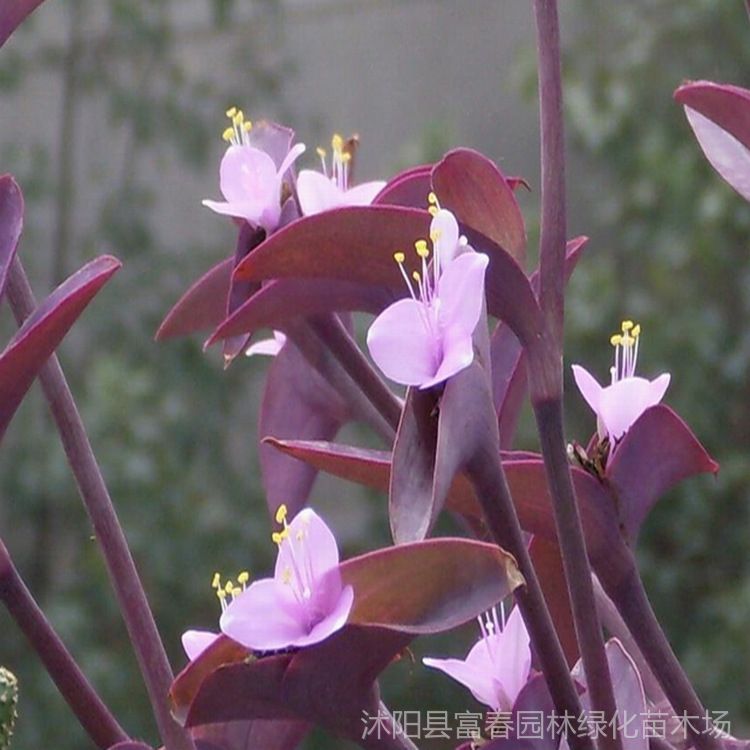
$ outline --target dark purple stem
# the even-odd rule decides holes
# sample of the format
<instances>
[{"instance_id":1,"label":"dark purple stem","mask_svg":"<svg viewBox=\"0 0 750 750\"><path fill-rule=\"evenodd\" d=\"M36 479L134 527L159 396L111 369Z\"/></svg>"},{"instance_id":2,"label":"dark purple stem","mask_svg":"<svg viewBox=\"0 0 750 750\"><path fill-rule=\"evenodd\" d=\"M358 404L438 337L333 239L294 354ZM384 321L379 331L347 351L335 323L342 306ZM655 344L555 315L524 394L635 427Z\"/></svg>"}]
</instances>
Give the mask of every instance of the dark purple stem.
<instances>
[{"instance_id":1,"label":"dark purple stem","mask_svg":"<svg viewBox=\"0 0 750 750\"><path fill-rule=\"evenodd\" d=\"M750 20L750 0L745 0L745 6L748 17Z\"/></svg>"},{"instance_id":2,"label":"dark purple stem","mask_svg":"<svg viewBox=\"0 0 750 750\"><path fill-rule=\"evenodd\" d=\"M672 649L670 644L656 617L644 588L634 560L631 555L632 563L627 574L614 581L601 580L602 585L618 609L624 621L659 682L676 715L681 716L696 717L696 724L700 726L706 715L706 711ZM722 742L710 733L690 732L695 745L700 750L721 750ZM692 729L691 722L686 722L688 731Z\"/></svg>"},{"instance_id":3,"label":"dark purple stem","mask_svg":"<svg viewBox=\"0 0 750 750\"><path fill-rule=\"evenodd\" d=\"M365 356L338 316L332 314L311 317L308 321L311 327L348 374L352 378L375 408L392 428L395 434L401 415L402 405Z\"/></svg>"},{"instance_id":4,"label":"dark purple stem","mask_svg":"<svg viewBox=\"0 0 750 750\"><path fill-rule=\"evenodd\" d=\"M561 340L563 327L566 231L565 163L559 22L556 0L534 0L534 5L537 29L537 46L539 66L539 88L541 144L541 183L540 272L540 302L548 330L557 341Z\"/></svg>"},{"instance_id":5,"label":"dark purple stem","mask_svg":"<svg viewBox=\"0 0 750 750\"><path fill-rule=\"evenodd\" d=\"M616 702L605 651L603 633L595 603L591 570L585 544L580 516L572 482L563 436L561 399L539 401L532 397L546 473L551 495L557 533L572 609L577 637L593 711L603 712L610 722L616 714ZM615 750L622 747L619 733L602 733L600 745Z\"/></svg>"},{"instance_id":6,"label":"dark purple stem","mask_svg":"<svg viewBox=\"0 0 750 750\"><path fill-rule=\"evenodd\" d=\"M61 694L92 741L103 750L119 742L126 741L128 737L93 688L35 601L16 569L4 544L0 539L0 598L40 658Z\"/></svg>"},{"instance_id":7,"label":"dark purple stem","mask_svg":"<svg viewBox=\"0 0 750 750\"><path fill-rule=\"evenodd\" d=\"M40 381L82 498L107 564L111 581L146 685L165 750L196 750L188 733L171 717L168 695L173 675L150 608L126 540L81 419L57 357L53 355L40 373ZM19 325L29 316L36 306L36 301L22 265L17 257L13 262L8 281L7 290L11 307Z\"/></svg>"},{"instance_id":8,"label":"dark purple stem","mask_svg":"<svg viewBox=\"0 0 750 750\"><path fill-rule=\"evenodd\" d=\"M582 711L578 695L570 675L566 659L534 569L515 509L500 460L496 442L490 440L484 453L475 457L467 469L467 474L471 479L482 507L489 528L495 541L513 554L526 581L526 585L516 589L514 595L528 629L533 647L537 655L558 715L569 715L580 716ZM593 740L582 733L573 733L568 739L573 750L592 750L594 746Z\"/></svg>"},{"instance_id":9,"label":"dark purple stem","mask_svg":"<svg viewBox=\"0 0 750 750\"><path fill-rule=\"evenodd\" d=\"M540 243L540 304L544 319L542 334L529 348L528 359L531 393L553 505L556 526L577 636L593 710L601 712L611 721L616 714L616 704L604 648L603 634L595 604L590 566L564 443L562 408L562 339L564 312L566 229L565 163L559 18L556 0L534 0L539 68L540 125L541 136L542 208ZM622 746L619 733L604 733L599 742L602 748L620 750Z\"/></svg>"}]
</instances>

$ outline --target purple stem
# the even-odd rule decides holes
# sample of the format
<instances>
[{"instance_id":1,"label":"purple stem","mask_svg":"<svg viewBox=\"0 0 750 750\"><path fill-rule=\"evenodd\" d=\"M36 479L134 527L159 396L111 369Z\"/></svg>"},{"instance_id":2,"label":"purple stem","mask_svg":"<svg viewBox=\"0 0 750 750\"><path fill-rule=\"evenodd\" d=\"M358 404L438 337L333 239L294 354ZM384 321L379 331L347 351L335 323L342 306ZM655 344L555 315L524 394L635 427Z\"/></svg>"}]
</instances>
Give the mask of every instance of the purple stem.
<instances>
[{"instance_id":1,"label":"purple stem","mask_svg":"<svg viewBox=\"0 0 750 750\"><path fill-rule=\"evenodd\" d=\"M514 595L528 629L534 650L537 655L558 715L581 716L582 710L577 691L572 680L561 644L540 586L515 509L500 460L497 441L487 440L487 451L473 459L467 470L481 504L489 528L495 541L513 554L526 581L526 585L516 589ZM593 750L594 741L583 733L572 733L568 740L573 750Z\"/></svg>"},{"instance_id":2,"label":"purple stem","mask_svg":"<svg viewBox=\"0 0 750 750\"><path fill-rule=\"evenodd\" d=\"M167 750L196 750L188 733L171 717L168 695L173 675L151 611L126 540L81 419L57 357L53 355L40 373L40 380L67 457L108 568L110 577L148 692L161 737ZM20 260L15 257L9 276L7 287L8 299L19 326L36 307L36 301Z\"/></svg>"},{"instance_id":3,"label":"purple stem","mask_svg":"<svg viewBox=\"0 0 750 750\"><path fill-rule=\"evenodd\" d=\"M0 539L0 598L37 653L57 687L90 739L102 750L128 739L126 734L89 682L35 601L14 565L4 544Z\"/></svg>"},{"instance_id":4,"label":"purple stem","mask_svg":"<svg viewBox=\"0 0 750 750\"><path fill-rule=\"evenodd\" d=\"M584 539L581 521L564 444L562 421L562 399L538 401L532 398L551 497L557 533L571 604L577 637L593 711L602 712L609 722L616 714L616 702L605 651L603 633L595 603L591 570ZM622 747L619 732L601 734L600 746L616 750Z\"/></svg>"},{"instance_id":5,"label":"purple stem","mask_svg":"<svg viewBox=\"0 0 750 750\"><path fill-rule=\"evenodd\" d=\"M548 329L556 341L561 341L563 326L566 234L565 161L559 22L556 0L533 0L537 29L537 47L539 66L539 81L541 156L541 216L540 239L540 302Z\"/></svg>"},{"instance_id":6,"label":"purple stem","mask_svg":"<svg viewBox=\"0 0 750 750\"><path fill-rule=\"evenodd\" d=\"M564 308L566 230L565 162L559 22L556 0L534 0L539 68L542 191L541 196L542 207L540 245L540 303L544 319L542 335L529 349L528 363L531 394L553 505L556 526L577 636L593 710L601 712L610 721L616 714L616 703L604 647L603 634L595 604L590 566L564 443L562 408L562 340ZM619 732L604 733L599 741L600 746L609 750L621 750L622 744Z\"/></svg>"},{"instance_id":7,"label":"purple stem","mask_svg":"<svg viewBox=\"0 0 750 750\"><path fill-rule=\"evenodd\" d=\"M328 348L347 373L361 389L364 394L393 430L394 436L401 416L402 405L365 356L338 316L331 314L311 317L307 321L318 337Z\"/></svg>"},{"instance_id":8,"label":"purple stem","mask_svg":"<svg viewBox=\"0 0 750 750\"><path fill-rule=\"evenodd\" d=\"M705 719L706 711L672 649L670 644L654 613L638 572L635 560L631 557L628 573L614 581L600 580L603 587L618 609L624 621L659 682L669 702L678 716L696 717L696 725ZM710 733L690 732L697 750L721 750L722 742ZM688 732L692 729L688 720L687 725Z\"/></svg>"}]
</instances>

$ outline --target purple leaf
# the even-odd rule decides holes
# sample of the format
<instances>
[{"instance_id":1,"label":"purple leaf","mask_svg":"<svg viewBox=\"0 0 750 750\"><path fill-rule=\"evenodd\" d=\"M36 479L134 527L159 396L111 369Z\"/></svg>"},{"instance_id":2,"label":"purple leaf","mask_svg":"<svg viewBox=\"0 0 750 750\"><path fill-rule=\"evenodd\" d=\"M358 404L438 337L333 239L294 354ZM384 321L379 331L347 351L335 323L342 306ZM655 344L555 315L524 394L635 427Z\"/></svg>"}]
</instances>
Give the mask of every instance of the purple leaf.
<instances>
[{"instance_id":1,"label":"purple leaf","mask_svg":"<svg viewBox=\"0 0 750 750\"><path fill-rule=\"evenodd\" d=\"M266 238L266 231L259 227L254 227L247 223L243 223L238 234L233 263L235 268L248 255ZM245 282L232 279L226 301L226 316L230 316L255 292L260 288L260 284L256 282ZM229 365L237 355L246 349L249 338L247 334L224 339L223 350L225 366Z\"/></svg>"},{"instance_id":2,"label":"purple leaf","mask_svg":"<svg viewBox=\"0 0 750 750\"><path fill-rule=\"evenodd\" d=\"M428 201L428 196L432 188L431 175L433 166L428 164L415 167L400 173L387 183L375 198L373 204L397 205L418 208L426 208Z\"/></svg>"},{"instance_id":3,"label":"purple leaf","mask_svg":"<svg viewBox=\"0 0 750 750\"><path fill-rule=\"evenodd\" d=\"M572 667L580 656L568 591L560 550L556 541L551 541L540 536L534 536L531 542L529 552L539 579L540 584L568 663Z\"/></svg>"},{"instance_id":4,"label":"purple leaf","mask_svg":"<svg viewBox=\"0 0 750 750\"><path fill-rule=\"evenodd\" d=\"M505 250L522 266L525 262L526 244L525 224L511 186L497 166L483 155L471 149L461 148L449 152L434 168L432 174L433 186L442 207L452 211L460 222L483 234Z\"/></svg>"},{"instance_id":5,"label":"purple leaf","mask_svg":"<svg viewBox=\"0 0 750 750\"><path fill-rule=\"evenodd\" d=\"M294 750L304 738L310 730L309 724L296 720L248 720L206 725L194 729L192 733L198 744L198 750L278 750Z\"/></svg>"},{"instance_id":6,"label":"purple leaf","mask_svg":"<svg viewBox=\"0 0 750 750\"><path fill-rule=\"evenodd\" d=\"M436 410L438 399L434 391L409 388L393 448L392 461L394 469L390 474L389 499L389 518L392 536L396 544L420 540L426 537L436 517L433 506L433 479L438 429Z\"/></svg>"},{"instance_id":7,"label":"purple leaf","mask_svg":"<svg viewBox=\"0 0 750 750\"><path fill-rule=\"evenodd\" d=\"M34 10L44 1L42 0L8 0L0 5L0 48L5 43L19 24Z\"/></svg>"},{"instance_id":8,"label":"purple leaf","mask_svg":"<svg viewBox=\"0 0 750 750\"><path fill-rule=\"evenodd\" d=\"M303 218L277 231L238 266L234 274L237 279L259 281L272 278L328 278L387 286L403 294L403 281L393 257L394 252L428 235L431 218L429 212L411 208L382 206L346 207Z\"/></svg>"},{"instance_id":9,"label":"purple leaf","mask_svg":"<svg viewBox=\"0 0 750 750\"><path fill-rule=\"evenodd\" d=\"M314 315L328 312L361 311L377 314L394 300L394 294L386 288L352 282L317 279L294 279L290 278L268 282L247 300L215 330L206 345L211 345L220 339L244 333L251 333L260 328L283 328L285 323L294 317Z\"/></svg>"},{"instance_id":10,"label":"purple leaf","mask_svg":"<svg viewBox=\"0 0 750 750\"><path fill-rule=\"evenodd\" d=\"M439 538L381 549L349 560L340 565L343 583L354 586L355 600L348 622L385 627L410 634L429 634L451 629L479 615L513 591L523 580L512 557L495 545L466 539ZM403 584L416 574L418 570L419 584L410 588L408 596L404 595Z\"/></svg>"},{"instance_id":11,"label":"purple leaf","mask_svg":"<svg viewBox=\"0 0 750 750\"><path fill-rule=\"evenodd\" d=\"M674 96L677 101L684 105L687 118L706 157L719 174L746 200L750 200L750 91L733 85L724 85L706 81L699 81L686 84L677 89Z\"/></svg>"},{"instance_id":12,"label":"purple leaf","mask_svg":"<svg viewBox=\"0 0 750 750\"><path fill-rule=\"evenodd\" d=\"M18 242L23 228L24 203L22 194L19 187L12 176L3 174L0 178L0 300L4 292L8 274L17 249Z\"/></svg>"},{"instance_id":13,"label":"purple leaf","mask_svg":"<svg viewBox=\"0 0 750 750\"><path fill-rule=\"evenodd\" d=\"M227 258L211 268L189 288L172 308L162 322L155 336L156 340L162 340L173 337L186 335L199 331L216 327L226 317L226 304L229 291L234 258Z\"/></svg>"},{"instance_id":14,"label":"purple leaf","mask_svg":"<svg viewBox=\"0 0 750 750\"><path fill-rule=\"evenodd\" d=\"M331 440L349 417L347 405L334 387L313 368L292 341L288 341L271 363L267 377L260 412L258 431L261 440L268 435L290 438L321 440ZM262 443L259 450L262 479L271 518L281 504L287 504L292 518L305 505L317 473L315 468L283 454L268 445Z\"/></svg>"},{"instance_id":15,"label":"purple leaf","mask_svg":"<svg viewBox=\"0 0 750 750\"><path fill-rule=\"evenodd\" d=\"M688 427L670 408L664 405L659 405L646 410L629 430L617 448L607 468L607 479L617 497L621 522L632 542L636 540L640 528L649 512L662 495L673 486L684 479L702 473L717 473L719 468Z\"/></svg>"},{"instance_id":16,"label":"purple leaf","mask_svg":"<svg viewBox=\"0 0 750 750\"><path fill-rule=\"evenodd\" d=\"M110 256L102 256L90 262L66 280L46 298L26 320L0 356L0 438L4 434L9 422L34 379L67 332L99 290L122 265L118 260Z\"/></svg>"},{"instance_id":17,"label":"purple leaf","mask_svg":"<svg viewBox=\"0 0 750 750\"><path fill-rule=\"evenodd\" d=\"M120 742L116 744L109 747L108 750L153 750L152 747L144 743L136 741L128 740L129 741Z\"/></svg>"}]
</instances>

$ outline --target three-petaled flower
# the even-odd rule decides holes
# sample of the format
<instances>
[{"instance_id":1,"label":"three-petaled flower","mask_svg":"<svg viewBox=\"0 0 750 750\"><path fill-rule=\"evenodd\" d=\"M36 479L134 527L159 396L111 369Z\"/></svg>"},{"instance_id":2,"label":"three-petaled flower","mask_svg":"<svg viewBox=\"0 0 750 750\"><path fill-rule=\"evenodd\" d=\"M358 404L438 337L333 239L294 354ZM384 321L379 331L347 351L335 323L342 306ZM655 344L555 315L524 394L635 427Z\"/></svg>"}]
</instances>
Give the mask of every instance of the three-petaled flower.
<instances>
[{"instance_id":1,"label":"three-petaled flower","mask_svg":"<svg viewBox=\"0 0 750 750\"><path fill-rule=\"evenodd\" d=\"M613 443L621 438L646 409L656 405L662 400L670 381L670 375L665 373L652 380L635 375L640 337L640 325L636 325L631 321L627 320L622 323L621 332L611 337L611 343L615 349L615 360L611 370L611 385L602 387L589 372L579 365L572 366L575 381L582 395L597 416L597 428L600 439L608 437Z\"/></svg>"},{"instance_id":2,"label":"three-petaled flower","mask_svg":"<svg viewBox=\"0 0 750 750\"><path fill-rule=\"evenodd\" d=\"M328 210L345 206L365 206L370 204L386 183L382 181L372 181L349 187L349 172L351 160L351 151L347 149L343 138L338 134L334 134L331 143L332 151L330 173L326 161L326 152L320 148L316 149L322 163L322 172L304 169L300 171L297 181L297 193L302 214L308 216Z\"/></svg>"},{"instance_id":3,"label":"three-petaled flower","mask_svg":"<svg viewBox=\"0 0 750 750\"><path fill-rule=\"evenodd\" d=\"M432 262L428 263L430 253L425 240L418 240L414 245L421 262L421 271L414 271L410 278L404 266L405 254L397 251L394 256L409 290L410 298L399 300L384 310L375 320L368 331L367 343L372 358L385 375L400 384L428 388L444 381L470 365L474 359L473 334L483 310L485 274L489 259L486 255L475 252L460 234L457 222L451 211L437 208L435 195L430 194L430 202L434 210L430 230L433 247Z\"/></svg>"},{"instance_id":4,"label":"three-petaled flower","mask_svg":"<svg viewBox=\"0 0 750 750\"><path fill-rule=\"evenodd\" d=\"M312 509L305 508L287 525L286 507L281 505L275 519L282 525L282 530L273 534L274 541L278 546L278 555L273 578L258 580L236 595L223 612L220 622L222 632L245 647L255 650L265 651L308 646L322 641L344 626L351 610L354 598L353 587L343 585L339 569L339 555L336 540L326 524Z\"/></svg>"},{"instance_id":5,"label":"three-petaled flower","mask_svg":"<svg viewBox=\"0 0 750 750\"><path fill-rule=\"evenodd\" d=\"M269 153L253 144L253 126L249 120L245 120L242 111L232 108L226 112L232 123L224 132L223 137L229 145L220 164L220 188L225 201L204 200L202 204L218 213L242 219L254 226L261 226L268 234L276 229L281 217L284 177L294 162L305 150L304 144L297 144L289 149L278 165Z\"/></svg>"},{"instance_id":6,"label":"three-petaled flower","mask_svg":"<svg viewBox=\"0 0 750 750\"><path fill-rule=\"evenodd\" d=\"M515 607L501 629L496 610L478 618L482 636L469 652L465 660L424 658L423 663L427 666L441 670L468 688L476 699L496 711L511 711L518 695L529 679L531 668L530 639L519 610Z\"/></svg>"}]
</instances>

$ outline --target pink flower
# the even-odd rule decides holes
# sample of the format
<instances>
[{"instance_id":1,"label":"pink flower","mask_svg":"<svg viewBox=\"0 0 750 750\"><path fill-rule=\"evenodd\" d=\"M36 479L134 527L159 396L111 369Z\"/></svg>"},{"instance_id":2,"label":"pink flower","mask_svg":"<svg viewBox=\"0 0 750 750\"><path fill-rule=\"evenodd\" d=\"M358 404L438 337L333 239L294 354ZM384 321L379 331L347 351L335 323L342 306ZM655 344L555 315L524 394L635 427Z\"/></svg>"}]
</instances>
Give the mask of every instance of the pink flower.
<instances>
[{"instance_id":1,"label":"pink flower","mask_svg":"<svg viewBox=\"0 0 750 750\"><path fill-rule=\"evenodd\" d=\"M257 355L276 356L280 351L286 342L286 335L279 331L273 331L273 338L264 339L256 342L249 346L245 352L248 357Z\"/></svg>"},{"instance_id":2,"label":"pink flower","mask_svg":"<svg viewBox=\"0 0 750 750\"><path fill-rule=\"evenodd\" d=\"M622 326L622 333L613 335L610 340L615 349L615 362L611 370L611 384L605 387L601 386L589 372L579 365L572 365L575 381L582 395L597 416L597 427L600 439L607 436L613 441L619 440L646 409L657 404L662 400L670 381L670 374L664 373L652 381L635 375L639 345L640 325L634 325L632 321L623 321Z\"/></svg>"},{"instance_id":3,"label":"pink flower","mask_svg":"<svg viewBox=\"0 0 750 750\"><path fill-rule=\"evenodd\" d=\"M252 144L252 124L244 119L243 112L232 108L227 113L233 125L226 129L223 137L230 144L220 164L220 189L226 201L203 200L203 204L218 213L242 219L255 226L262 226L268 234L277 228L281 216L282 188L284 177L296 158L304 152L305 144L298 144L288 150L278 166L270 154ZM266 139L263 135L257 143L264 143Z\"/></svg>"},{"instance_id":4,"label":"pink flower","mask_svg":"<svg viewBox=\"0 0 750 750\"><path fill-rule=\"evenodd\" d=\"M515 607L501 630L495 610L479 618L482 636L469 652L465 660L424 658L423 663L427 666L441 670L468 688L477 700L497 711L511 711L518 695L529 679L531 663L530 639L519 610Z\"/></svg>"},{"instance_id":5,"label":"pink flower","mask_svg":"<svg viewBox=\"0 0 750 750\"><path fill-rule=\"evenodd\" d=\"M351 153L345 149L343 138L337 134L332 137L332 160L330 174L327 167L324 150L319 148L318 152L322 162L322 172L311 170L300 170L297 182L297 193L302 214L307 216L343 206L362 206L369 205L384 186L386 181L371 181L349 188L349 164L351 160Z\"/></svg>"},{"instance_id":6,"label":"pink flower","mask_svg":"<svg viewBox=\"0 0 750 750\"><path fill-rule=\"evenodd\" d=\"M336 541L331 531L319 516L309 508L301 510L290 524L286 524L286 507L281 505L276 518L284 527L272 537L279 547L274 577L257 581L234 597L221 616L220 626L223 633L247 648L264 651L306 646L321 642L345 625L353 604L354 593L351 586L344 586L338 569L339 557Z\"/></svg>"},{"instance_id":7,"label":"pink flower","mask_svg":"<svg viewBox=\"0 0 750 750\"><path fill-rule=\"evenodd\" d=\"M367 343L372 358L385 375L398 383L424 389L440 383L470 365L474 357L472 336L483 310L485 273L489 260L487 256L475 252L459 234L456 219L448 210L435 210L430 233L434 249L432 263L428 265L429 251L425 239L415 242L416 251L421 261L422 272L414 271L411 280L404 267L405 255L401 251L393 254L409 289L410 298L397 301L379 315L368 330Z\"/></svg>"}]
</instances>

